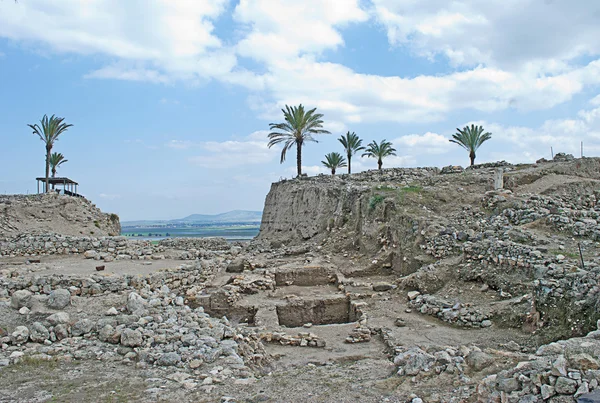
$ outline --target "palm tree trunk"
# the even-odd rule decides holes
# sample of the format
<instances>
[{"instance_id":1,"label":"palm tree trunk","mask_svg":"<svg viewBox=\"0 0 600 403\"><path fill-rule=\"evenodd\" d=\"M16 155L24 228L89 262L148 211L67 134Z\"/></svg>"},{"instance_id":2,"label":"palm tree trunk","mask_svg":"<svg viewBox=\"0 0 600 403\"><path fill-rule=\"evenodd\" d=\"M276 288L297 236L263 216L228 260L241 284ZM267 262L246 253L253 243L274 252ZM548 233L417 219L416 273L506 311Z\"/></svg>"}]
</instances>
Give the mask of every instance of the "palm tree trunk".
<instances>
[{"instance_id":1,"label":"palm tree trunk","mask_svg":"<svg viewBox=\"0 0 600 403\"><path fill-rule=\"evenodd\" d=\"M301 150L302 145L301 143L297 143L297 169L298 177L300 177L302 173L301 170L302 148Z\"/></svg>"},{"instance_id":2,"label":"palm tree trunk","mask_svg":"<svg viewBox=\"0 0 600 403\"><path fill-rule=\"evenodd\" d=\"M382 171L382 164L383 164L381 159L378 159L378 165L379 171Z\"/></svg>"},{"instance_id":3,"label":"palm tree trunk","mask_svg":"<svg viewBox=\"0 0 600 403\"><path fill-rule=\"evenodd\" d=\"M351 174L351 154L349 154L347 155L348 159L348 174Z\"/></svg>"},{"instance_id":4,"label":"palm tree trunk","mask_svg":"<svg viewBox=\"0 0 600 403\"><path fill-rule=\"evenodd\" d=\"M471 166L474 166L476 155L474 151L472 151L471 150L470 155Z\"/></svg>"},{"instance_id":5,"label":"palm tree trunk","mask_svg":"<svg viewBox=\"0 0 600 403\"><path fill-rule=\"evenodd\" d=\"M56 172L56 168L54 168L52 169L52 173L51 177L54 178L55 178ZM52 190L56 189L55 188L55 184L53 182L52 186Z\"/></svg>"},{"instance_id":6,"label":"palm tree trunk","mask_svg":"<svg viewBox=\"0 0 600 403\"><path fill-rule=\"evenodd\" d=\"M336 169L334 168L332 168L332 175L335 175L336 171Z\"/></svg>"},{"instance_id":7,"label":"palm tree trunk","mask_svg":"<svg viewBox=\"0 0 600 403\"><path fill-rule=\"evenodd\" d=\"M50 167L50 163L51 153L52 146L46 146L46 150L47 152L46 156L45 183L45 192L47 193L50 191L49 186Z\"/></svg>"}]
</instances>

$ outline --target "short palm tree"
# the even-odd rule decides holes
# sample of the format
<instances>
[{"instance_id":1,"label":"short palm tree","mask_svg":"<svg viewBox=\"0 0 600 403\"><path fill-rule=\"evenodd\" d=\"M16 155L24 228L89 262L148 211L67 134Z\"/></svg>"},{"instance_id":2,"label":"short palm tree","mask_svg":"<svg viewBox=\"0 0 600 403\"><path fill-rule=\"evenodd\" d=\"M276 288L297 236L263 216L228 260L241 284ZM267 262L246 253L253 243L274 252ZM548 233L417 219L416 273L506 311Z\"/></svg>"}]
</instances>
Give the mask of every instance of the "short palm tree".
<instances>
[{"instance_id":1,"label":"short palm tree","mask_svg":"<svg viewBox=\"0 0 600 403\"><path fill-rule=\"evenodd\" d=\"M51 176L53 179L56 175L57 168L61 166L64 163L69 161L63 157L65 156L61 153L57 153L55 152L51 154L50 161L51 172Z\"/></svg>"},{"instance_id":2,"label":"short palm tree","mask_svg":"<svg viewBox=\"0 0 600 403\"><path fill-rule=\"evenodd\" d=\"M357 152L366 149L362 145L362 139L360 139L356 133L348 131L345 136L341 136L338 140L343 146L346 152L347 158L348 173L351 174L351 159L353 155Z\"/></svg>"},{"instance_id":3,"label":"short palm tree","mask_svg":"<svg viewBox=\"0 0 600 403\"><path fill-rule=\"evenodd\" d=\"M337 167L338 168L346 167L347 165L345 158L339 153L335 152L332 152L325 155L326 160L321 163L327 168L331 169L332 175L335 175Z\"/></svg>"},{"instance_id":4,"label":"short palm tree","mask_svg":"<svg viewBox=\"0 0 600 403\"><path fill-rule=\"evenodd\" d=\"M271 132L268 136L270 140L268 144L268 148L280 143L285 143L282 150L280 163L285 162L286 152L295 145L297 149L297 172L299 177L301 175L302 147L305 142L312 141L317 142L312 136L316 134L329 134L329 131L322 129L323 125L322 114L315 113L316 108L306 111L301 103L298 107L286 105L282 111L284 115L285 122L281 123L273 123L269 124Z\"/></svg>"},{"instance_id":5,"label":"short palm tree","mask_svg":"<svg viewBox=\"0 0 600 403\"><path fill-rule=\"evenodd\" d=\"M383 158L390 156L396 156L395 150L392 146L392 142L387 142L384 138L378 145L375 140L368 144L366 149L362 156L366 156L372 158L377 158L378 162L378 168L381 172L383 163Z\"/></svg>"},{"instance_id":6,"label":"short palm tree","mask_svg":"<svg viewBox=\"0 0 600 403\"><path fill-rule=\"evenodd\" d=\"M457 128L458 133L454 134L449 141L459 145L469 152L470 161L472 166L475 164L476 152L483 143L491 138L492 134L488 132L484 132L483 126L477 126L472 124L471 126L465 126L462 130Z\"/></svg>"},{"instance_id":7,"label":"short palm tree","mask_svg":"<svg viewBox=\"0 0 600 403\"><path fill-rule=\"evenodd\" d=\"M28 124L29 128L33 129L33 134L38 135L41 140L44 141L46 149L46 159L45 182L45 186L46 192L50 192L49 185L51 151L55 141L57 141L58 137L73 125L64 123L64 118L60 118L52 115L49 119L47 115L44 115L40 122L41 126L37 124L32 125Z\"/></svg>"}]
</instances>

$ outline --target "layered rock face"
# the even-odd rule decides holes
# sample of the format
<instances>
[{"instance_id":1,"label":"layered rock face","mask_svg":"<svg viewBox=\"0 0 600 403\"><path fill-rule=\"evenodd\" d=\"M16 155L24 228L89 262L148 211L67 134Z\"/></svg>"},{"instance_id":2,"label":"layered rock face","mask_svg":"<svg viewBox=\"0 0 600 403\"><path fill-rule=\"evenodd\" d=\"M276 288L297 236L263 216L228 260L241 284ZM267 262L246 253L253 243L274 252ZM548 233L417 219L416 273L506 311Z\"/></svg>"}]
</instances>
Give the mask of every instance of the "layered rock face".
<instances>
[{"instance_id":1,"label":"layered rock face","mask_svg":"<svg viewBox=\"0 0 600 403\"><path fill-rule=\"evenodd\" d=\"M118 236L121 230L119 218L116 214L110 214L104 213L87 199L50 193L48 194L26 195L6 195L0 196L0 238L9 238L22 233L42 234L51 233L75 236Z\"/></svg>"}]
</instances>

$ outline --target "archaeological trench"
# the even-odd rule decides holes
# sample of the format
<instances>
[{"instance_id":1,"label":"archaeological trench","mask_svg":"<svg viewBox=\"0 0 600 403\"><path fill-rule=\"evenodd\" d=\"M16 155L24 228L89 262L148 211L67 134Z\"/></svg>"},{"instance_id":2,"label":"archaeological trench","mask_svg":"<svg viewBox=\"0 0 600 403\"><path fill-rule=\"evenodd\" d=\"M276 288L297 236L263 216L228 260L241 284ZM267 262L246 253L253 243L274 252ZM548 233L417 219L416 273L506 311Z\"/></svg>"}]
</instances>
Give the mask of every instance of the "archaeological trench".
<instances>
[{"instance_id":1,"label":"archaeological trench","mask_svg":"<svg viewBox=\"0 0 600 403\"><path fill-rule=\"evenodd\" d=\"M600 402L600 331L597 327L600 285L600 159L558 155L554 160L520 165L497 163L469 167L390 169L346 175L308 177L274 183L266 198L259 236L248 243L229 243L222 239L168 239L155 243L112 236L119 232L118 217L100 212L90 202L59 195L0 196L0 402L561 402Z\"/></svg>"}]
</instances>

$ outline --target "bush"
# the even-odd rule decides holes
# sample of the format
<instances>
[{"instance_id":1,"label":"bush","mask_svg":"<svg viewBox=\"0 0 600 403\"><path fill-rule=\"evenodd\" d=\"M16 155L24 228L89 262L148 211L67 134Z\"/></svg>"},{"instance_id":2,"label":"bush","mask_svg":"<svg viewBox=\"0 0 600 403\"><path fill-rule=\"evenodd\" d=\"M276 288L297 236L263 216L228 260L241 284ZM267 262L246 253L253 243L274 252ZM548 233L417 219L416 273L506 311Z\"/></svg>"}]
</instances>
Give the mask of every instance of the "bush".
<instances>
[{"instance_id":1,"label":"bush","mask_svg":"<svg viewBox=\"0 0 600 403\"><path fill-rule=\"evenodd\" d=\"M373 195L370 200L369 203L369 209L372 210L379 204L385 200L384 196L380 195Z\"/></svg>"}]
</instances>

